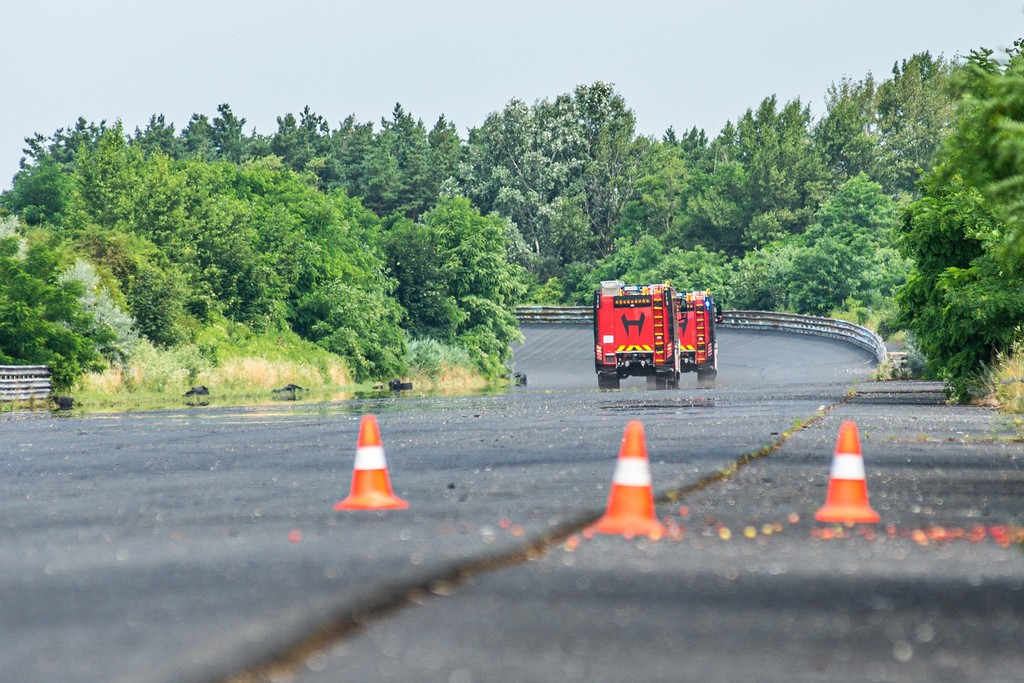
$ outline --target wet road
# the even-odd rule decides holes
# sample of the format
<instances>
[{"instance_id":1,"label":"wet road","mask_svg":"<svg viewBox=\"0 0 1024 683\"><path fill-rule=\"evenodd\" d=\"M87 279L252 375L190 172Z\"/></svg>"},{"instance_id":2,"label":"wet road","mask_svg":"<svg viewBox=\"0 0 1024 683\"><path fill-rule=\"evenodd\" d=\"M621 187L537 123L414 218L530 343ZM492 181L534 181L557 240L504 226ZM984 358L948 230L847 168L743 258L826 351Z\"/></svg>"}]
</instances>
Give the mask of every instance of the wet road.
<instances>
[{"instance_id":1,"label":"wet road","mask_svg":"<svg viewBox=\"0 0 1024 683\"><path fill-rule=\"evenodd\" d=\"M0 478L0 681L207 681L258 671L265 680L329 681L652 680L919 680L993 680L1019 664L1015 651L999 646L1020 635L1020 554L992 542L923 546L899 535L928 521L967 525L971 519L1006 524L1019 518L1014 485L1020 481L1019 444L1000 441L1008 428L987 411L927 406L927 396L904 412L886 401L844 401L852 387L871 373L869 358L841 344L782 335L722 334L720 384L711 390L643 391L597 392L592 367L570 352L590 329L527 330L515 367L528 375L528 386L496 397L371 399L336 405L178 411L154 415L77 418L7 417L0 424L6 445ZM635 417L645 421L655 491L675 499L658 510L685 534L656 543L608 537L580 541L577 530L602 512L624 423ZM869 462L873 499L894 537L821 541L808 518L823 497L836 420L855 414L876 447ZM395 492L411 503L406 511L339 513L331 505L348 493L358 418L363 411L378 414ZM739 460L772 445L782 446L724 482L710 483ZM974 483L937 501L924 500L925 493L951 481ZM742 530L777 523L784 532L747 539ZM721 540L721 528L732 528L736 543ZM798 420L809 426L789 435Z\"/></svg>"},{"instance_id":2,"label":"wet road","mask_svg":"<svg viewBox=\"0 0 1024 683\"><path fill-rule=\"evenodd\" d=\"M305 660L296 681L624 681L1015 681L1024 669L1024 556L1003 525L1021 525L1024 457L1014 429L985 410L927 405L919 388L906 389L915 402L905 407L888 394L875 404L872 387L790 436L778 450L741 468L734 477L659 505L659 516L671 525L672 536L658 542L573 534L530 561L473 577L393 616L369 624L357 634ZM884 523L847 528L815 523L812 514L824 502L829 463L839 423L851 418L860 424L873 507Z\"/></svg>"},{"instance_id":3,"label":"wet road","mask_svg":"<svg viewBox=\"0 0 1024 683\"><path fill-rule=\"evenodd\" d=\"M835 382L852 382L869 378L874 365L869 356L840 342L789 335L726 329L718 329L721 368L715 388L756 391L765 386L812 384ZM592 356L593 334L591 325L538 325L522 326L525 342L515 346L515 370L526 374L529 389L555 391L596 389L597 383ZM626 378L622 383L623 389L645 389L645 378ZM679 386L684 389L696 389L696 373L683 373ZM576 349L585 349L589 353L578 353Z\"/></svg>"}]
</instances>

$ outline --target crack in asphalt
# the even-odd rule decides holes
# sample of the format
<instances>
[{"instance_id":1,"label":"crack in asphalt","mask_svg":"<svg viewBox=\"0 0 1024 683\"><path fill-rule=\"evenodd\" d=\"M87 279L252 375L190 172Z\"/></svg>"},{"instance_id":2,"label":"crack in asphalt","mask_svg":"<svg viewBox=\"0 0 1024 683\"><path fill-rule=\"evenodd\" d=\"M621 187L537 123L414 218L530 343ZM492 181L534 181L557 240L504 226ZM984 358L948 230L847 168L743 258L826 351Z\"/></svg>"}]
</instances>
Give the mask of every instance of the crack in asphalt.
<instances>
[{"instance_id":1,"label":"crack in asphalt","mask_svg":"<svg viewBox=\"0 0 1024 683\"><path fill-rule=\"evenodd\" d=\"M214 680L218 683L262 683L288 677L312 655L327 649L368 624L413 604L420 604L434 595L448 595L457 587L475 576L516 566L535 559L554 549L557 545L596 521L605 511L600 510L583 513L514 549L458 563L419 579L380 590L360 602L339 607L336 614L305 636L254 663L223 677ZM752 462L769 456L783 446L794 433L817 423L837 407L850 402L856 394L852 390L844 399L821 408L811 417L796 421L793 429L782 433L762 448L743 454L727 467L686 486L672 488L655 496L655 504L675 503L687 495L701 491L732 478L745 466Z\"/></svg>"}]
</instances>

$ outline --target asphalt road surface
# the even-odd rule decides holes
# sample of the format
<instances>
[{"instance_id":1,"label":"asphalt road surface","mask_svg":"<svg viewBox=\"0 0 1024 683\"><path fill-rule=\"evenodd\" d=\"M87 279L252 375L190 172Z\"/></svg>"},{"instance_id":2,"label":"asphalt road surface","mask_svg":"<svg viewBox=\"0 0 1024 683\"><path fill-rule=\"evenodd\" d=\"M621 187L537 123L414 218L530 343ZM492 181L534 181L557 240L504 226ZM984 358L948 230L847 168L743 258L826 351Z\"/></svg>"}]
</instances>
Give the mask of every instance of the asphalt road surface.
<instances>
[{"instance_id":1,"label":"asphalt road surface","mask_svg":"<svg viewBox=\"0 0 1024 683\"><path fill-rule=\"evenodd\" d=\"M1017 424L986 409L943 406L938 386L913 383L870 383L871 360L843 344L794 336L723 332L718 385L699 390L685 378L679 391L598 392L589 356L589 327L527 328L515 361L529 385L500 395L451 398L401 396L326 405L294 404L238 409L210 407L151 414L59 418L19 414L0 417L4 446L0 466L0 681L445 681L1012 681L1023 673L1024 561L1014 535L1021 522L1022 454ZM672 532L658 542L580 533L604 509L623 427L630 418L644 421L658 511ZM812 521L823 500L839 422L859 423L872 503L883 523L846 528ZM395 492L411 504L401 511L337 512L331 506L348 493L359 417L377 414Z\"/></svg>"}]
</instances>

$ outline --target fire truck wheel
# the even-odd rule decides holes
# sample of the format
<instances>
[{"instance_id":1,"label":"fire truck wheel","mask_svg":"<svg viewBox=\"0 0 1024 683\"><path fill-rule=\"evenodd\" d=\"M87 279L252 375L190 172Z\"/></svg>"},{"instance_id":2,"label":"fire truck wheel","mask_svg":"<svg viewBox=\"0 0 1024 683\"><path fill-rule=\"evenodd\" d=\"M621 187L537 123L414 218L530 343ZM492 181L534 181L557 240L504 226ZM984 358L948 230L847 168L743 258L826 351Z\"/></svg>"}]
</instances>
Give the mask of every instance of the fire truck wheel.
<instances>
[{"instance_id":1,"label":"fire truck wheel","mask_svg":"<svg viewBox=\"0 0 1024 683\"><path fill-rule=\"evenodd\" d=\"M619 377L614 374L598 374L598 381L599 389L604 390L615 390L619 389L620 385Z\"/></svg>"},{"instance_id":2,"label":"fire truck wheel","mask_svg":"<svg viewBox=\"0 0 1024 683\"><path fill-rule=\"evenodd\" d=\"M714 386L717 375L717 370L711 369L713 370L697 370L697 379L698 387L705 388L709 388Z\"/></svg>"},{"instance_id":3,"label":"fire truck wheel","mask_svg":"<svg viewBox=\"0 0 1024 683\"><path fill-rule=\"evenodd\" d=\"M648 390L678 389L679 385L679 373L671 372L667 374L660 374L648 375L646 379L646 385Z\"/></svg>"}]
</instances>

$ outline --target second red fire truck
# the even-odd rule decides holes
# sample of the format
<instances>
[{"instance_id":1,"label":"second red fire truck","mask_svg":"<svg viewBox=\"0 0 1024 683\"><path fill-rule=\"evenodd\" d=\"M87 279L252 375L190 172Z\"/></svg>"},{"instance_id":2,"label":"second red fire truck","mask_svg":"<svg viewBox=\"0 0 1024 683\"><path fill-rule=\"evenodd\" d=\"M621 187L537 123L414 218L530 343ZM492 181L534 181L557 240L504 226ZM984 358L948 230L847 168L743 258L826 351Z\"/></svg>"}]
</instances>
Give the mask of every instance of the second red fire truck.
<instances>
[{"instance_id":1,"label":"second red fire truck","mask_svg":"<svg viewBox=\"0 0 1024 683\"><path fill-rule=\"evenodd\" d=\"M594 313L595 364L599 387L603 389L618 389L621 377L646 376L648 389L678 388L680 373L697 372L698 386L712 386L717 375L717 346L715 326L721 319L721 311L708 291L677 292L670 284L626 285L620 281L605 281L595 294Z\"/></svg>"}]
</instances>

